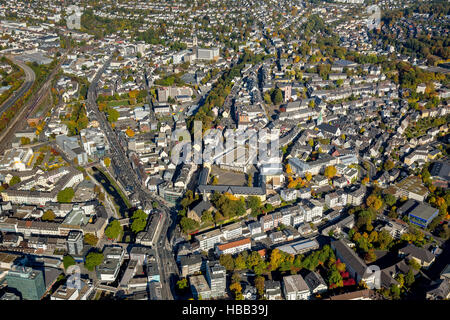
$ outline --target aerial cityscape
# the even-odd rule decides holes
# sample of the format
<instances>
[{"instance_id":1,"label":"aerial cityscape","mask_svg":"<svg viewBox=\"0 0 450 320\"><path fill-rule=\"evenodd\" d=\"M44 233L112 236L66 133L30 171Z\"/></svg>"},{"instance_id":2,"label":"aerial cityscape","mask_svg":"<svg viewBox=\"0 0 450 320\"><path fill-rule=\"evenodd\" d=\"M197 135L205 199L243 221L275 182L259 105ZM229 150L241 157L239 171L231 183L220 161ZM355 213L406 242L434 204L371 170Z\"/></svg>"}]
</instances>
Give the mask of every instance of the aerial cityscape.
<instances>
[{"instance_id":1,"label":"aerial cityscape","mask_svg":"<svg viewBox=\"0 0 450 320\"><path fill-rule=\"evenodd\" d=\"M101 0L0 0L0 300L255 300L449 300L450 294L449 206L450 202L450 2L443 0Z\"/></svg>"}]
</instances>

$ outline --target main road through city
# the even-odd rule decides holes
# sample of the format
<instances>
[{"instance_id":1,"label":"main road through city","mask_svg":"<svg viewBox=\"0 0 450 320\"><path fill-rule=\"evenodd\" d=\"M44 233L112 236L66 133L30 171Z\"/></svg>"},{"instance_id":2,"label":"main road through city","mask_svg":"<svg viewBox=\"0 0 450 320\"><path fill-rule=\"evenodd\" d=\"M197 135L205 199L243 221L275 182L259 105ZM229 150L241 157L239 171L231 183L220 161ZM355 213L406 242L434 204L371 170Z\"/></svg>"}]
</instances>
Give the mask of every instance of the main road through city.
<instances>
[{"instance_id":1,"label":"main road through city","mask_svg":"<svg viewBox=\"0 0 450 320\"><path fill-rule=\"evenodd\" d=\"M159 233L154 247L158 256L158 258L163 299L168 300L172 300L173 277L172 274L177 274L176 264L170 248L167 244L167 238L168 230L174 227L176 219L176 212L165 205L165 203L151 194L149 190L144 187L139 179L119 141L118 137L108 122L104 113L100 112L96 103L97 93L97 84L102 74L109 65L113 58L112 56L96 74L89 87L86 105L89 113L94 113L102 128L109 143L112 162L118 175L118 179L123 186L127 187L137 194L142 204L148 201L155 201L159 204L159 208L166 217L162 219L163 223L159 228Z\"/></svg>"}]
</instances>

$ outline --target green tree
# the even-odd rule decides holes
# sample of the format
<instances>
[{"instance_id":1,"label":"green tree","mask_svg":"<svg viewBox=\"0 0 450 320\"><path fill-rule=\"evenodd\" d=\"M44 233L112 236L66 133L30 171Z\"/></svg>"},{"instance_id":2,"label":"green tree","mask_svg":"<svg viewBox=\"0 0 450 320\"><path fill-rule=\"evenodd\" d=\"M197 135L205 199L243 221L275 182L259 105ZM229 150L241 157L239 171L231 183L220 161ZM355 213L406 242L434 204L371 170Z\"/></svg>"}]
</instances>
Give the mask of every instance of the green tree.
<instances>
[{"instance_id":1,"label":"green tree","mask_svg":"<svg viewBox=\"0 0 450 320\"><path fill-rule=\"evenodd\" d=\"M97 244L99 239L94 234L90 233L86 233L84 236L84 243L85 243L91 246L96 246Z\"/></svg>"},{"instance_id":2,"label":"green tree","mask_svg":"<svg viewBox=\"0 0 450 320\"><path fill-rule=\"evenodd\" d=\"M112 108L107 108L108 120L108 121L112 123L117 122L118 118L120 117L120 113L116 110Z\"/></svg>"},{"instance_id":3,"label":"green tree","mask_svg":"<svg viewBox=\"0 0 450 320\"><path fill-rule=\"evenodd\" d=\"M390 292L391 296L394 300L396 300L400 299L400 289L398 285L392 284L390 288Z\"/></svg>"},{"instance_id":4,"label":"green tree","mask_svg":"<svg viewBox=\"0 0 450 320\"><path fill-rule=\"evenodd\" d=\"M404 279L405 281L405 283L407 287L411 287L411 286L415 281L414 273L413 272L412 268L410 268L406 275Z\"/></svg>"},{"instance_id":5,"label":"green tree","mask_svg":"<svg viewBox=\"0 0 450 320\"><path fill-rule=\"evenodd\" d=\"M177 288L181 291L182 291L188 287L188 282L186 278L183 278L177 281Z\"/></svg>"},{"instance_id":6,"label":"green tree","mask_svg":"<svg viewBox=\"0 0 450 320\"><path fill-rule=\"evenodd\" d=\"M201 218L202 223L213 223L214 221L213 215L212 215L211 211L205 211L207 210L203 211Z\"/></svg>"},{"instance_id":7,"label":"green tree","mask_svg":"<svg viewBox=\"0 0 450 320\"><path fill-rule=\"evenodd\" d=\"M147 222L147 215L143 210L139 209L133 213L131 220L132 220L131 229L133 232L137 234L138 233L145 229Z\"/></svg>"},{"instance_id":8,"label":"green tree","mask_svg":"<svg viewBox=\"0 0 450 320\"><path fill-rule=\"evenodd\" d=\"M67 203L71 202L74 196L74 189L71 187L61 190L57 195L57 201L60 203Z\"/></svg>"},{"instance_id":9,"label":"green tree","mask_svg":"<svg viewBox=\"0 0 450 320\"><path fill-rule=\"evenodd\" d=\"M103 261L104 259L104 255L101 253L91 252L86 256L85 261L85 266L89 271L93 271L94 270L96 266L100 265Z\"/></svg>"},{"instance_id":10,"label":"green tree","mask_svg":"<svg viewBox=\"0 0 450 320\"><path fill-rule=\"evenodd\" d=\"M246 263L246 265L248 269L252 269L259 264L262 260L261 256L260 255L257 251L252 251L250 255L248 255Z\"/></svg>"},{"instance_id":11,"label":"green tree","mask_svg":"<svg viewBox=\"0 0 450 320\"><path fill-rule=\"evenodd\" d=\"M272 105L272 102L270 94L267 91L264 95L264 100L266 104L271 105Z\"/></svg>"},{"instance_id":12,"label":"green tree","mask_svg":"<svg viewBox=\"0 0 450 320\"><path fill-rule=\"evenodd\" d=\"M66 255L63 257L63 261L64 269L66 270L72 265L76 265L75 259L70 255Z\"/></svg>"},{"instance_id":13,"label":"green tree","mask_svg":"<svg viewBox=\"0 0 450 320\"><path fill-rule=\"evenodd\" d=\"M235 267L234 259L233 258L231 254L222 254L221 256L220 254L219 260L220 264L225 267L227 271L233 271Z\"/></svg>"},{"instance_id":14,"label":"green tree","mask_svg":"<svg viewBox=\"0 0 450 320\"><path fill-rule=\"evenodd\" d=\"M385 194L383 198L386 204L391 207L396 203L397 199L393 195L389 194Z\"/></svg>"},{"instance_id":15,"label":"green tree","mask_svg":"<svg viewBox=\"0 0 450 320\"><path fill-rule=\"evenodd\" d=\"M235 270L242 270L246 269L246 260L242 254L242 253L238 255L235 260Z\"/></svg>"},{"instance_id":16,"label":"green tree","mask_svg":"<svg viewBox=\"0 0 450 320\"><path fill-rule=\"evenodd\" d=\"M21 182L21 178L17 176L13 176L10 180L9 182L9 186L14 186L16 184Z\"/></svg>"},{"instance_id":17,"label":"green tree","mask_svg":"<svg viewBox=\"0 0 450 320\"><path fill-rule=\"evenodd\" d=\"M122 231L123 230L118 220L114 220L110 222L105 231L105 235L110 239L117 239L117 238Z\"/></svg>"},{"instance_id":18,"label":"green tree","mask_svg":"<svg viewBox=\"0 0 450 320\"><path fill-rule=\"evenodd\" d=\"M180 222L183 232L187 233L196 229L199 227L199 223L191 218L183 217Z\"/></svg>"},{"instance_id":19,"label":"green tree","mask_svg":"<svg viewBox=\"0 0 450 320\"><path fill-rule=\"evenodd\" d=\"M56 217L55 213L53 211L49 209L50 210L45 211L41 218L41 220L46 221L54 221L54 220Z\"/></svg>"},{"instance_id":20,"label":"green tree","mask_svg":"<svg viewBox=\"0 0 450 320\"><path fill-rule=\"evenodd\" d=\"M247 199L247 207L251 209L253 211L251 212L256 212L261 206L261 200L259 197L255 196L249 196Z\"/></svg>"},{"instance_id":21,"label":"green tree","mask_svg":"<svg viewBox=\"0 0 450 320\"><path fill-rule=\"evenodd\" d=\"M271 97L274 104L277 105L283 102L283 96L282 91L278 88L276 88L273 92Z\"/></svg>"}]
</instances>

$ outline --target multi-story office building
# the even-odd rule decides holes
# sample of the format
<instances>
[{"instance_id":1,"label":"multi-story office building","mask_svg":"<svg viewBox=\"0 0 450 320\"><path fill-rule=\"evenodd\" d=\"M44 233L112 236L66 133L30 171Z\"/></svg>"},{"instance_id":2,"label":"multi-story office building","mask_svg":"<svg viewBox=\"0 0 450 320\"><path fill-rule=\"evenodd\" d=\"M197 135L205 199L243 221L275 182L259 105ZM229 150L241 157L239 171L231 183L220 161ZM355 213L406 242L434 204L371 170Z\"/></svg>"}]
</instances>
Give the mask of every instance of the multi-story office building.
<instances>
[{"instance_id":1,"label":"multi-story office building","mask_svg":"<svg viewBox=\"0 0 450 320\"><path fill-rule=\"evenodd\" d=\"M46 290L46 288L42 271L33 269L29 267L21 266L14 266L8 273L6 280L9 288L16 289L22 295L22 299L27 300L40 300L43 296Z\"/></svg>"},{"instance_id":2,"label":"multi-story office building","mask_svg":"<svg viewBox=\"0 0 450 320\"><path fill-rule=\"evenodd\" d=\"M70 231L67 240L67 248L70 255L80 255L83 250L83 233L79 231Z\"/></svg>"},{"instance_id":3,"label":"multi-story office building","mask_svg":"<svg viewBox=\"0 0 450 320\"><path fill-rule=\"evenodd\" d=\"M222 297L225 295L226 285L226 268L220 265L218 261L212 261L207 263L206 270L206 278L208 282L209 286L211 290L211 297Z\"/></svg>"}]
</instances>

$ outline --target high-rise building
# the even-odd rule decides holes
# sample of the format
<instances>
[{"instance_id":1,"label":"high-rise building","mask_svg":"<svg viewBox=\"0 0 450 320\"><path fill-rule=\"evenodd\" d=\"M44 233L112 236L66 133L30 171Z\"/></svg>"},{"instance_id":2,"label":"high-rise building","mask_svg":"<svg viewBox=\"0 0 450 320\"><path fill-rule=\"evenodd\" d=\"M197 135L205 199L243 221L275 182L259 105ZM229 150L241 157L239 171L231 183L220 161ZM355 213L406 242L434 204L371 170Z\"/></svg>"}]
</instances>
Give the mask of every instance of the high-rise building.
<instances>
[{"instance_id":1,"label":"high-rise building","mask_svg":"<svg viewBox=\"0 0 450 320\"><path fill-rule=\"evenodd\" d=\"M68 236L67 241L67 248L70 255L81 255L81 254L83 250L83 233L79 231L71 231Z\"/></svg>"},{"instance_id":2,"label":"high-rise building","mask_svg":"<svg viewBox=\"0 0 450 320\"><path fill-rule=\"evenodd\" d=\"M225 295L226 285L226 268L220 265L218 261L212 261L207 263L206 274L206 278L208 282L209 286L211 290L211 298L223 297Z\"/></svg>"},{"instance_id":3,"label":"high-rise building","mask_svg":"<svg viewBox=\"0 0 450 320\"><path fill-rule=\"evenodd\" d=\"M40 300L43 296L46 290L46 288L42 271L33 269L29 267L15 265L8 273L6 277L7 284L9 288L16 289L22 295L22 299L27 300Z\"/></svg>"}]
</instances>

